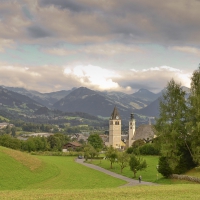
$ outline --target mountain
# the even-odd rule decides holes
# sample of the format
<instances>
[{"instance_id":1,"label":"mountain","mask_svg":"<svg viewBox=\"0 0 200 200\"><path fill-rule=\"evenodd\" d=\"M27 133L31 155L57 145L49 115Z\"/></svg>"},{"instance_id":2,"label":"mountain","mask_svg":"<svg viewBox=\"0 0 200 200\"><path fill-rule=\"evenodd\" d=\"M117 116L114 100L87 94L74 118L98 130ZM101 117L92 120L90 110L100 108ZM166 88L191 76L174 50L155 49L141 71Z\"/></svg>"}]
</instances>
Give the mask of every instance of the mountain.
<instances>
[{"instance_id":1,"label":"mountain","mask_svg":"<svg viewBox=\"0 0 200 200\"><path fill-rule=\"evenodd\" d=\"M65 97L60 100L53 105L54 108L66 112L76 112L78 111L87 113L98 116L97 115L105 117L110 115L111 111L113 108L114 103L108 100L102 95L101 95L97 92L84 87L82 87L73 91Z\"/></svg>"},{"instance_id":2,"label":"mountain","mask_svg":"<svg viewBox=\"0 0 200 200\"><path fill-rule=\"evenodd\" d=\"M159 115L159 108L160 98L157 98L157 99L144 108L140 109L135 111L137 114L149 117L158 117Z\"/></svg>"},{"instance_id":3,"label":"mountain","mask_svg":"<svg viewBox=\"0 0 200 200\"><path fill-rule=\"evenodd\" d=\"M22 110L24 111L31 112L38 109L38 108L42 106L37 102L33 100L27 96L11 91L8 90L2 87L0 87L0 103L1 107L13 108L12 109L18 111Z\"/></svg>"},{"instance_id":4,"label":"mountain","mask_svg":"<svg viewBox=\"0 0 200 200\"><path fill-rule=\"evenodd\" d=\"M152 117L158 117L159 115L159 106L162 95L166 90L166 88L164 88L161 92L157 94L159 96L156 100L152 102L147 106L141 109L134 111L137 113L145 116ZM182 85L182 90L186 92L185 98L188 98L190 94L191 90L190 92L190 88L183 86Z\"/></svg>"},{"instance_id":5,"label":"mountain","mask_svg":"<svg viewBox=\"0 0 200 200\"><path fill-rule=\"evenodd\" d=\"M145 123L145 121L148 121L148 118L145 118L145 116L141 116L141 114L137 114L138 108L143 108L147 106L146 101L141 98L126 94L118 92L102 92L91 90L87 88L83 87L81 87L69 93L66 97L65 97L60 100L53 105L53 108L56 109L60 110L64 112L76 112L78 111L88 113L95 116L104 117L108 118L111 114L113 110L114 107L117 106L119 112L121 117L126 124L130 117L131 112L135 114L136 121L137 120L139 124L140 123Z\"/></svg>"},{"instance_id":6,"label":"mountain","mask_svg":"<svg viewBox=\"0 0 200 200\"><path fill-rule=\"evenodd\" d=\"M102 92L100 93L99 91L99 94L103 95L105 98L117 105L122 105L126 108L129 109L139 109L147 106L149 102L148 102L142 98L138 98L133 96L129 94L127 94L120 92Z\"/></svg>"},{"instance_id":7,"label":"mountain","mask_svg":"<svg viewBox=\"0 0 200 200\"><path fill-rule=\"evenodd\" d=\"M20 94L25 95L36 101L40 104L42 104L42 105L50 108L53 104L64 97L72 91L73 89L68 91L64 90L59 91L55 92L47 93L42 93L32 90L27 90L23 88L14 87L10 87L2 86L6 89Z\"/></svg>"},{"instance_id":8,"label":"mountain","mask_svg":"<svg viewBox=\"0 0 200 200\"><path fill-rule=\"evenodd\" d=\"M150 90L145 89L141 89L139 90L131 95L133 95L133 97L141 99L143 99L143 101L146 100L147 102L151 102L157 99L159 94L155 94L155 93L148 91Z\"/></svg>"}]
</instances>

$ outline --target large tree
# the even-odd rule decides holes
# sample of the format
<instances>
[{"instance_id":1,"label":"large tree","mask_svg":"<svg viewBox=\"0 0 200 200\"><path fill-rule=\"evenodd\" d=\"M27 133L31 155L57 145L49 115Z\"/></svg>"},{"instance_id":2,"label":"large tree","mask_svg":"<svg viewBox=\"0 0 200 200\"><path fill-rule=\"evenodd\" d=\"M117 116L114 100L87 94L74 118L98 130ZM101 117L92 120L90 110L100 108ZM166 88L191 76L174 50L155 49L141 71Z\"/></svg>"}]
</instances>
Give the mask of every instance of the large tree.
<instances>
[{"instance_id":1,"label":"large tree","mask_svg":"<svg viewBox=\"0 0 200 200\"><path fill-rule=\"evenodd\" d=\"M186 97L185 99L186 93L182 88L181 84L176 83L172 78L168 83L165 91L164 92L160 102L160 115L156 122L155 129L156 127L158 138L159 136L159 142L161 142L161 153L162 157L164 157L168 164L168 168L171 168L174 172L177 168L181 160L184 156L183 152L187 154L190 152L186 151L182 151L182 149L185 149L185 140L187 133L185 126L187 119L187 110Z\"/></svg>"},{"instance_id":2,"label":"large tree","mask_svg":"<svg viewBox=\"0 0 200 200\"><path fill-rule=\"evenodd\" d=\"M88 138L88 142L98 151L102 149L103 147L103 141L101 137L100 138L99 134L91 134Z\"/></svg>"},{"instance_id":3,"label":"large tree","mask_svg":"<svg viewBox=\"0 0 200 200\"><path fill-rule=\"evenodd\" d=\"M190 152L193 159L195 163L199 165L200 163L200 66L199 69L194 71L192 76L191 79L191 93L189 99L189 117L188 122L186 126L188 133L186 140L187 142L189 139L190 144L191 152Z\"/></svg>"}]
</instances>

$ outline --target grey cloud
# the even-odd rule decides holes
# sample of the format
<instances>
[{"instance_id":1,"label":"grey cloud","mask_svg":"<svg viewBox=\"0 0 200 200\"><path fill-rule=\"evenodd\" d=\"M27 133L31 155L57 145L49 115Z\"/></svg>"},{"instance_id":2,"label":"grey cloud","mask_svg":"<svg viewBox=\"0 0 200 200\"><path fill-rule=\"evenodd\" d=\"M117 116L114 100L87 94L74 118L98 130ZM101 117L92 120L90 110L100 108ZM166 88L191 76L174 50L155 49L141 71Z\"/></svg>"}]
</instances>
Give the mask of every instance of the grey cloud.
<instances>
[{"instance_id":1,"label":"grey cloud","mask_svg":"<svg viewBox=\"0 0 200 200\"><path fill-rule=\"evenodd\" d=\"M51 34L49 31L42 27L38 25L33 25L27 28L27 30L28 34L33 38L43 38L52 36L52 32Z\"/></svg>"},{"instance_id":2,"label":"grey cloud","mask_svg":"<svg viewBox=\"0 0 200 200\"><path fill-rule=\"evenodd\" d=\"M92 11L92 7L91 9L88 5L84 5L84 1L83 4L81 1L73 0L66 0L68 1L64 0L40 0L39 2L40 6L48 6L53 5L59 8L60 9L68 9L74 12L88 12Z\"/></svg>"},{"instance_id":3,"label":"grey cloud","mask_svg":"<svg viewBox=\"0 0 200 200\"><path fill-rule=\"evenodd\" d=\"M40 0L28 1L24 0L23 4L13 0L8 2L1 0L0 14L1 19L5 19L4 24L0 22L0 29L4 31L0 32L0 37L8 37L15 39L25 41L41 38L43 42L49 43L53 41L48 38L44 40L44 37L54 36L54 41L56 43L63 41L74 43L90 43L94 44L99 42L112 41L117 41L123 43L154 43L167 46L173 45L178 46L183 45L187 46L192 45L196 46L200 45L200 2L195 0L169 0L160 2L160 0L113 0L105 1L101 0L97 1L85 0ZM25 28L29 34L25 35ZM12 31L13 28L16 32Z\"/></svg>"}]
</instances>

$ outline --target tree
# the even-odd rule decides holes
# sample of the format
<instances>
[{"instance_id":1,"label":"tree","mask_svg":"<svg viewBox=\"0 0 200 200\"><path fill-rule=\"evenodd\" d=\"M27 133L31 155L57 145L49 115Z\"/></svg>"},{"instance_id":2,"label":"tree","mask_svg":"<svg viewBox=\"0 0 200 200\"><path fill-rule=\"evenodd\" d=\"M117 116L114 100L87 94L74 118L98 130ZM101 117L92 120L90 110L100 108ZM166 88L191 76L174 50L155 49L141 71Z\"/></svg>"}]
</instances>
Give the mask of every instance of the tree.
<instances>
[{"instance_id":1,"label":"tree","mask_svg":"<svg viewBox=\"0 0 200 200\"><path fill-rule=\"evenodd\" d=\"M88 141L95 149L99 151L100 150L103 148L103 141L101 137L97 134L92 134L88 137Z\"/></svg>"},{"instance_id":2,"label":"tree","mask_svg":"<svg viewBox=\"0 0 200 200\"><path fill-rule=\"evenodd\" d=\"M189 99L189 113L188 122L186 126L188 133L189 134L185 136L185 141L190 143L191 144L186 143L189 149L189 145L190 147L190 152L193 159L195 163L199 165L200 163L200 67L199 69L194 71L192 76L191 79L191 93Z\"/></svg>"},{"instance_id":3,"label":"tree","mask_svg":"<svg viewBox=\"0 0 200 200\"><path fill-rule=\"evenodd\" d=\"M135 179L136 177L137 170L138 171L144 170L147 166L147 165L146 161L141 158L140 156L135 156L137 155L132 154L130 158L129 165L132 172L133 170L134 176Z\"/></svg>"},{"instance_id":4,"label":"tree","mask_svg":"<svg viewBox=\"0 0 200 200\"><path fill-rule=\"evenodd\" d=\"M108 146L107 152L105 154L107 159L109 160L111 165L110 166L111 170L112 169L113 163L116 162L116 161L118 157L117 150L112 147L114 146L110 146L109 148Z\"/></svg>"},{"instance_id":5,"label":"tree","mask_svg":"<svg viewBox=\"0 0 200 200\"><path fill-rule=\"evenodd\" d=\"M95 150L95 148L90 144L86 144L84 148L84 156L86 160L87 161L89 157L92 159L99 153Z\"/></svg>"},{"instance_id":6,"label":"tree","mask_svg":"<svg viewBox=\"0 0 200 200\"><path fill-rule=\"evenodd\" d=\"M118 155L117 159L118 161L119 166L120 164L121 174L123 170L123 169L129 165L130 155L128 153L124 152L119 152Z\"/></svg>"},{"instance_id":7,"label":"tree","mask_svg":"<svg viewBox=\"0 0 200 200\"><path fill-rule=\"evenodd\" d=\"M17 128L13 127L11 129L11 134L14 138L16 135L16 129Z\"/></svg>"},{"instance_id":8,"label":"tree","mask_svg":"<svg viewBox=\"0 0 200 200\"><path fill-rule=\"evenodd\" d=\"M185 137L187 133L185 126L187 119L187 109L185 97L186 93L182 90L181 84L177 84L173 79L168 82L165 92L164 92L160 102L160 115L156 122L155 128L156 128L159 139L158 141L161 142L161 155L166 158L169 164L169 167L173 170L179 165L180 159L183 155L182 150L185 146ZM188 151L184 153L190 153Z\"/></svg>"}]
</instances>

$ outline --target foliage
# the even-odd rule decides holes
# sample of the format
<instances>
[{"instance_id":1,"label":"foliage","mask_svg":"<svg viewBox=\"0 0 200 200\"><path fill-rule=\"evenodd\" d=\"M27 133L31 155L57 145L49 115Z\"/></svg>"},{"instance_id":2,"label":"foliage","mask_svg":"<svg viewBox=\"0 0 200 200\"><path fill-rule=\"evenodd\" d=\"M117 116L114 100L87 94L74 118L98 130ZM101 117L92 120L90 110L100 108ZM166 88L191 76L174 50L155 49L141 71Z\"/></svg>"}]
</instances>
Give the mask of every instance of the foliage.
<instances>
[{"instance_id":1,"label":"foliage","mask_svg":"<svg viewBox=\"0 0 200 200\"><path fill-rule=\"evenodd\" d=\"M177 84L173 79L168 83L166 90L163 94L163 96L160 102L160 115L156 122L155 128L156 128L159 139L158 141L161 142L161 154L165 159L160 159L160 164L164 167L166 159L168 164L170 169L169 171L166 165L166 170L171 173L175 172L181 161L181 157L187 157L189 150L183 151L185 148L185 139L187 135L187 131L186 130L185 125L187 121L187 111L188 111L185 97L186 93L182 90L181 84ZM161 162L164 162L163 166ZM191 167L193 164L191 162Z\"/></svg>"},{"instance_id":2,"label":"foliage","mask_svg":"<svg viewBox=\"0 0 200 200\"><path fill-rule=\"evenodd\" d=\"M187 130L189 134L185 136L185 141L188 148L193 159L193 161L199 165L200 165L200 67L198 70L194 71L192 76L191 79L191 94L189 98L189 105L188 122L186 125Z\"/></svg>"},{"instance_id":3,"label":"foliage","mask_svg":"<svg viewBox=\"0 0 200 200\"><path fill-rule=\"evenodd\" d=\"M144 140L140 139L135 141L134 141L131 147L127 148L126 152L129 154L135 153L133 154L139 154L140 152L139 151L139 147L144 145L145 144Z\"/></svg>"},{"instance_id":4,"label":"foliage","mask_svg":"<svg viewBox=\"0 0 200 200\"><path fill-rule=\"evenodd\" d=\"M159 155L160 151L155 145L154 143L148 143L144 145L140 147L139 146L139 151L141 155Z\"/></svg>"},{"instance_id":5,"label":"foliage","mask_svg":"<svg viewBox=\"0 0 200 200\"><path fill-rule=\"evenodd\" d=\"M132 154L130 158L129 165L132 172L133 170L134 176L135 179L137 171L140 171L145 169L146 167L147 169L147 165L146 160L144 160L139 156L135 156L137 155Z\"/></svg>"},{"instance_id":6,"label":"foliage","mask_svg":"<svg viewBox=\"0 0 200 200\"><path fill-rule=\"evenodd\" d=\"M133 143L131 147L127 148L126 152L129 154L133 154L132 153L136 155L159 155L160 151L160 147L156 144L158 143L145 143L144 140L140 139L141 140L137 140L134 142Z\"/></svg>"},{"instance_id":7,"label":"foliage","mask_svg":"<svg viewBox=\"0 0 200 200\"><path fill-rule=\"evenodd\" d=\"M159 159L158 172L162 174L163 176L168 177L172 174L172 170L170 166L169 165L168 158L163 156L162 155Z\"/></svg>"},{"instance_id":8,"label":"foliage","mask_svg":"<svg viewBox=\"0 0 200 200\"><path fill-rule=\"evenodd\" d=\"M92 159L96 156L98 155L98 153L94 147L89 143L85 145L84 150L84 157L86 160L87 161L89 157Z\"/></svg>"},{"instance_id":9,"label":"foliage","mask_svg":"<svg viewBox=\"0 0 200 200\"><path fill-rule=\"evenodd\" d=\"M129 165L129 163L130 155L128 153L124 152L118 152L117 161L117 163L120 165L121 171L122 174L123 169Z\"/></svg>"},{"instance_id":10,"label":"foliage","mask_svg":"<svg viewBox=\"0 0 200 200\"><path fill-rule=\"evenodd\" d=\"M99 134L92 134L88 137L88 141L95 149L99 151L100 150L103 148L103 141L101 137L100 138Z\"/></svg>"},{"instance_id":11,"label":"foliage","mask_svg":"<svg viewBox=\"0 0 200 200\"><path fill-rule=\"evenodd\" d=\"M106 160L107 158L110 162L110 166L111 170L113 166L113 162L114 164L117 160L118 156L117 152L118 153L116 149L114 148L112 147L114 146L110 146L110 148L109 146L105 154L106 156Z\"/></svg>"}]
</instances>

